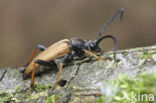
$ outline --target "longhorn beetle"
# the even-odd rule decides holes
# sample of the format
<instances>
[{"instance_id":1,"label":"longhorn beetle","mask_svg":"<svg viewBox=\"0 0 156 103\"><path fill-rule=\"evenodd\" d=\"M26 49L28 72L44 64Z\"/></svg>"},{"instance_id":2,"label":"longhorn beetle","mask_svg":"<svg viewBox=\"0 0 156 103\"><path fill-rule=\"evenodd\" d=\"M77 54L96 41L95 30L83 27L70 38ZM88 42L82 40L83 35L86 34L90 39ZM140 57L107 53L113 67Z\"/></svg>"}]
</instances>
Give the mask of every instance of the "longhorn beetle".
<instances>
[{"instance_id":1,"label":"longhorn beetle","mask_svg":"<svg viewBox=\"0 0 156 103\"><path fill-rule=\"evenodd\" d=\"M33 50L32 55L29 60L25 67L26 68L23 73L23 78L24 78L29 74L32 72L31 78L31 82L30 86L33 87L34 85L34 77L36 68L38 68L40 64L41 65L51 67L56 64L54 60L55 59L63 56L63 58L61 62L59 64L59 72L57 78L57 80L53 88L51 89L53 90L56 88L60 81L61 74L63 65L70 62L75 58L73 57L82 57L86 54L88 54L95 58L99 60L104 60L104 58L101 58L99 57L95 54L92 52L99 52L101 51L101 47L100 49L99 44L103 39L110 38L113 40L114 44L114 59L116 58L117 42L116 38L114 36L110 35L106 35L102 37L101 38L101 34L105 31L106 27L110 24L117 15L121 13L120 20L121 22L124 10L124 9L121 8L116 12L115 13L106 23L97 36L96 40L88 40L90 41L74 38L70 39L64 39L57 42L47 48L41 45L39 45ZM42 51L42 52L38 54L35 58L33 58L38 48L39 49Z\"/></svg>"}]
</instances>

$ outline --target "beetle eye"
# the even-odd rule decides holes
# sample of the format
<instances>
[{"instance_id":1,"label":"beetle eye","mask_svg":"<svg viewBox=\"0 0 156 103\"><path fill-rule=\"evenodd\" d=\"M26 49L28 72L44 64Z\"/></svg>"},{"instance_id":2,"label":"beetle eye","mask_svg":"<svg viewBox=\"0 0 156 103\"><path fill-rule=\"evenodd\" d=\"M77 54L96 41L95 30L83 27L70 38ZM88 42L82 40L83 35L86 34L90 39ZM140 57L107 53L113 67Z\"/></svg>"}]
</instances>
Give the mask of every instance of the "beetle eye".
<instances>
[{"instance_id":1,"label":"beetle eye","mask_svg":"<svg viewBox=\"0 0 156 103\"><path fill-rule=\"evenodd\" d=\"M94 43L90 43L91 48L92 48L96 45Z\"/></svg>"},{"instance_id":2,"label":"beetle eye","mask_svg":"<svg viewBox=\"0 0 156 103\"><path fill-rule=\"evenodd\" d=\"M87 41L84 46L87 50L96 51L97 46L96 43L97 45L96 41Z\"/></svg>"},{"instance_id":3,"label":"beetle eye","mask_svg":"<svg viewBox=\"0 0 156 103\"><path fill-rule=\"evenodd\" d=\"M96 44L94 42L90 42L89 45L91 50L94 51L96 48Z\"/></svg>"}]
</instances>

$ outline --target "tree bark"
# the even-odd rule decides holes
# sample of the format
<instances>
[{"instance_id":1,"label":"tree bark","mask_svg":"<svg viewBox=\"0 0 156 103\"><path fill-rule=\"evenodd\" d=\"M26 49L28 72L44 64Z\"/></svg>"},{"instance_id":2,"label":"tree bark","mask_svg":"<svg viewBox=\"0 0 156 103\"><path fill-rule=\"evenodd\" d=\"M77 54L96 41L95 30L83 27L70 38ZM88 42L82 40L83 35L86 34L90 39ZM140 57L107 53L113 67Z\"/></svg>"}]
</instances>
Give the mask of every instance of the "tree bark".
<instances>
[{"instance_id":1,"label":"tree bark","mask_svg":"<svg viewBox=\"0 0 156 103\"><path fill-rule=\"evenodd\" d=\"M120 75L126 74L130 77L134 75L137 75L142 72L151 73L155 71L156 71L156 45L152 46L146 47L142 47L129 49L117 51L117 60L108 60L104 61L92 59L89 56L83 60L76 60L71 64L67 66L63 67L63 70L61 78L68 81L74 76L78 67L79 67L79 70L77 74L74 78L70 83L68 87L62 88L67 90L71 87L78 88L82 90L84 90L82 94L78 90L77 95L83 94L83 93L87 95L93 94L98 94L98 89L102 86L100 85L105 85L106 82L114 79ZM0 82L0 94L4 93L15 93L17 90L17 88L20 88L21 92L22 90L24 91L28 89L30 85L30 78L29 78L25 80L22 79L22 73L20 73L20 69L8 67L9 68L4 68L0 69L0 78L6 69L7 71L4 76ZM56 81L57 75L58 73L55 67L55 70L46 70L49 72L43 72L40 76L36 76L35 79L35 85L41 84L44 85L49 85L53 86ZM107 52L99 55L102 57L109 57L113 58L113 52L111 51L112 52ZM69 99L65 96L69 96L73 95L72 92L69 92L64 95L66 99ZM92 100L93 99L97 96L91 95ZM91 91L87 94L88 93L87 89ZM59 62L59 59L55 61ZM61 87L56 88L59 90L60 88ZM68 101L70 100L65 100Z\"/></svg>"}]
</instances>

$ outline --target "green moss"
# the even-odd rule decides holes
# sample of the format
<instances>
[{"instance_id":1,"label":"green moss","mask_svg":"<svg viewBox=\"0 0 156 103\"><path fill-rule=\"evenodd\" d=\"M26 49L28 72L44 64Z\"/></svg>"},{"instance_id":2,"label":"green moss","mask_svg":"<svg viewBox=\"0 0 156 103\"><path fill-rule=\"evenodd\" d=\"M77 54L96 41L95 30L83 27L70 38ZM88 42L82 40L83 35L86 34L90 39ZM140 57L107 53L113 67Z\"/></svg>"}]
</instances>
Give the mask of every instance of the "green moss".
<instances>
[{"instance_id":1,"label":"green moss","mask_svg":"<svg viewBox=\"0 0 156 103\"><path fill-rule=\"evenodd\" d=\"M144 51L141 55L140 53L140 58L143 59L147 59L151 58L152 54L148 51Z\"/></svg>"},{"instance_id":2,"label":"green moss","mask_svg":"<svg viewBox=\"0 0 156 103\"><path fill-rule=\"evenodd\" d=\"M20 102L23 98L25 94L29 89L28 87L26 90L21 90L20 87L18 87L16 88L14 93L10 92L12 93L6 93L6 91L4 90L1 92L0 97L0 102L3 101L15 101ZM50 83L49 85L36 84L38 85L35 85L35 86L28 94L25 99L27 101L32 100L30 99L38 98L40 96L45 96L49 95L46 93L51 87Z\"/></svg>"},{"instance_id":3,"label":"green moss","mask_svg":"<svg viewBox=\"0 0 156 103\"><path fill-rule=\"evenodd\" d=\"M25 95L22 93L19 94L18 93L16 99L20 101L23 97Z\"/></svg>"},{"instance_id":4,"label":"green moss","mask_svg":"<svg viewBox=\"0 0 156 103\"><path fill-rule=\"evenodd\" d=\"M35 87L31 90L37 92L42 92L48 89L48 90L52 87L49 83L49 85L48 85L39 84L35 85Z\"/></svg>"},{"instance_id":5,"label":"green moss","mask_svg":"<svg viewBox=\"0 0 156 103\"><path fill-rule=\"evenodd\" d=\"M0 95L0 102L5 101L7 101L11 99L12 95L9 93L5 93L5 89Z\"/></svg>"},{"instance_id":6,"label":"green moss","mask_svg":"<svg viewBox=\"0 0 156 103\"><path fill-rule=\"evenodd\" d=\"M149 103L153 100L152 98L153 96L155 101L156 99L156 74L152 73L154 74L147 74L143 73L140 75L138 75L134 77L129 78L128 76L121 76L116 79L110 83L116 88L117 88L116 92L111 92L113 93L115 93L111 95L116 95L111 98L111 96L108 97L107 95L107 98L105 93L102 95L97 99L97 103L111 102L120 103L127 103L136 101L134 102L139 103Z\"/></svg>"},{"instance_id":7,"label":"green moss","mask_svg":"<svg viewBox=\"0 0 156 103\"><path fill-rule=\"evenodd\" d=\"M154 99L156 100L156 74L147 74L143 73L141 74L133 77L129 77L125 75L120 76L114 80L110 82L106 85L107 87L106 89L105 87L103 88L107 90L101 93L104 93L100 96L98 98L96 102L97 103L127 103L134 102L131 100L132 94L132 93L141 96L142 94L146 94L149 96L150 94L154 95ZM43 99L44 101L44 103L54 103L58 100L59 100L62 95L61 94L55 95L48 95L48 92L51 87L51 85L48 85L36 84L34 88L30 91L28 95L24 101L32 101L37 102L38 99ZM1 91L0 98L0 102L5 101L10 101L21 102L21 99L22 101L24 95L29 88L27 88L27 90L21 90L21 88L19 87L17 87L15 92L13 93L6 93L6 92L4 89L2 93ZM145 98L144 101L138 102L138 98L137 97L137 102L140 103L149 103L149 101L145 101ZM106 91L109 91L110 95L106 94L109 92ZM130 99L125 98L125 97L129 97ZM75 90L72 94L74 95ZM78 88L76 87L75 87L76 89ZM86 102L91 102L89 101L88 101Z\"/></svg>"},{"instance_id":8,"label":"green moss","mask_svg":"<svg viewBox=\"0 0 156 103\"><path fill-rule=\"evenodd\" d=\"M48 91L51 87L50 83L49 85L38 84L34 86L34 87L29 93L26 98L28 100L39 98L40 96L44 96L42 97L49 95L47 93ZM28 89L29 89L29 88L28 87ZM28 91L28 90L27 89L27 91Z\"/></svg>"},{"instance_id":9,"label":"green moss","mask_svg":"<svg viewBox=\"0 0 156 103\"><path fill-rule=\"evenodd\" d=\"M106 101L106 97L103 95L102 95L97 99L96 103L105 103Z\"/></svg>"},{"instance_id":10,"label":"green moss","mask_svg":"<svg viewBox=\"0 0 156 103\"><path fill-rule=\"evenodd\" d=\"M45 103L55 103L55 101L56 101L61 97L61 93L60 95L49 95L45 97Z\"/></svg>"},{"instance_id":11,"label":"green moss","mask_svg":"<svg viewBox=\"0 0 156 103\"><path fill-rule=\"evenodd\" d=\"M53 96L47 96L46 99L45 103L55 103L55 97L56 99L55 95L51 95Z\"/></svg>"}]
</instances>

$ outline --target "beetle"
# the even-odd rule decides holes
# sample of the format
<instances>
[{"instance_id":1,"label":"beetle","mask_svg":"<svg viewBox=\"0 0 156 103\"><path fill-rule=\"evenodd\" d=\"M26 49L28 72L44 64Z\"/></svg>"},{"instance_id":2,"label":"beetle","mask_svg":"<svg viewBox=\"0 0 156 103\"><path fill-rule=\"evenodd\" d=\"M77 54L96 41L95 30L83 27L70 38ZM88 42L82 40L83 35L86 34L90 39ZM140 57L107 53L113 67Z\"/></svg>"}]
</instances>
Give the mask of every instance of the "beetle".
<instances>
[{"instance_id":1,"label":"beetle","mask_svg":"<svg viewBox=\"0 0 156 103\"><path fill-rule=\"evenodd\" d=\"M114 59L116 58L117 42L116 38L114 36L110 35L106 35L102 37L101 36L103 32L104 32L106 28L113 20L118 14L121 14L120 19L121 20L122 20L124 9L122 9L122 8L115 12L115 13L106 23L97 36L96 40L86 40L74 38L70 39L64 39L57 42L47 48L41 45L38 45L33 51L32 55L29 60L27 64L25 65L25 69L23 72L23 79L31 73L31 80L30 87L32 88L34 85L34 77L36 68L38 68L40 64L41 65L51 67L56 64L54 60L60 57L64 57L63 58L59 64L59 70L56 82L53 88L51 89L53 90L56 88L60 81L61 74L62 70L64 64L69 63L76 57L82 57L86 54L88 54L95 58L99 60L104 60L104 58L102 58L96 55L95 53L101 51L101 47L100 49L99 44L103 39L110 38L113 40L114 44ZM38 48L39 49L43 52L39 53L35 58L34 56Z\"/></svg>"}]
</instances>

